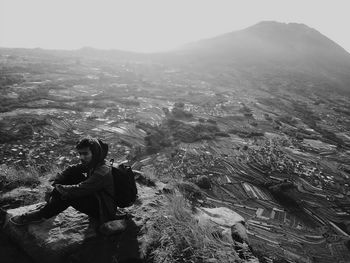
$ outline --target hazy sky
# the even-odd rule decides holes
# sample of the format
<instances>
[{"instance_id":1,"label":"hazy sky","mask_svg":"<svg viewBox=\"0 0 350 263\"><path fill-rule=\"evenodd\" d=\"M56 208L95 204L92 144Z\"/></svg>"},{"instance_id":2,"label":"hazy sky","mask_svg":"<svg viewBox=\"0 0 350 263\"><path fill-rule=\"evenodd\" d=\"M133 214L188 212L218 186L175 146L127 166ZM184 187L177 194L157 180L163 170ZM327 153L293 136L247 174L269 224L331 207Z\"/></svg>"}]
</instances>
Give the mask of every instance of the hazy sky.
<instances>
[{"instance_id":1,"label":"hazy sky","mask_svg":"<svg viewBox=\"0 0 350 263\"><path fill-rule=\"evenodd\" d=\"M303 23L319 31L337 43L350 52L350 36L348 30L350 23L350 0L344 0L209 0L0 0L0 47L25 47L32 48L37 47L59 49L75 49L85 46L100 48L111 48L146 52L167 50L182 44L204 38L242 29L264 20Z\"/></svg>"}]
</instances>

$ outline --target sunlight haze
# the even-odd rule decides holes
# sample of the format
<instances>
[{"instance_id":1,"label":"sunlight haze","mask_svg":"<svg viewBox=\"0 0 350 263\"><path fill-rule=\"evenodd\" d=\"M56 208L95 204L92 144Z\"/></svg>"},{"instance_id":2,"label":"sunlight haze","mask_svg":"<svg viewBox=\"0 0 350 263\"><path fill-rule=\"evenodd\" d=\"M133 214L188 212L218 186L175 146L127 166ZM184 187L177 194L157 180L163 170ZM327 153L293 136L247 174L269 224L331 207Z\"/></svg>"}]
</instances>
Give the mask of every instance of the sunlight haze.
<instances>
[{"instance_id":1,"label":"sunlight haze","mask_svg":"<svg viewBox=\"0 0 350 263\"><path fill-rule=\"evenodd\" d=\"M346 26L350 24L347 6L347 1L317 1L311 0L305 1L295 0L291 1L271 0L260 1L248 0L243 1L209 0L144 0L140 1L132 0L125 1L115 0L111 1L105 0L95 1L69 0L0 0L0 47L13 47L59 49L77 49L86 46L105 49L116 49L145 52L165 51L189 42L218 35L229 32L243 29L264 20L303 23L319 31L350 52L350 41Z\"/></svg>"}]
</instances>

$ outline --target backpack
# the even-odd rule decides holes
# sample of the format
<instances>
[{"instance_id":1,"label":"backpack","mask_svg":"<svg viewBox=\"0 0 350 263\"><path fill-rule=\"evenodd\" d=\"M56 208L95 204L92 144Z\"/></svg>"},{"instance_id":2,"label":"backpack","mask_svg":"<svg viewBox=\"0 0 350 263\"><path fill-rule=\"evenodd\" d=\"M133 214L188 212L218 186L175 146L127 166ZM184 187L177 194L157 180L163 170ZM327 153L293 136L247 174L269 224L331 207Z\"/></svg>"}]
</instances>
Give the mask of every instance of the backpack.
<instances>
[{"instance_id":1,"label":"backpack","mask_svg":"<svg viewBox=\"0 0 350 263\"><path fill-rule=\"evenodd\" d=\"M114 159L111 159L111 165L115 196L114 197L115 202L118 207L123 208L131 206L136 201L137 197L137 189L135 179L135 175L130 166L123 164L118 165L118 167L113 166Z\"/></svg>"}]
</instances>

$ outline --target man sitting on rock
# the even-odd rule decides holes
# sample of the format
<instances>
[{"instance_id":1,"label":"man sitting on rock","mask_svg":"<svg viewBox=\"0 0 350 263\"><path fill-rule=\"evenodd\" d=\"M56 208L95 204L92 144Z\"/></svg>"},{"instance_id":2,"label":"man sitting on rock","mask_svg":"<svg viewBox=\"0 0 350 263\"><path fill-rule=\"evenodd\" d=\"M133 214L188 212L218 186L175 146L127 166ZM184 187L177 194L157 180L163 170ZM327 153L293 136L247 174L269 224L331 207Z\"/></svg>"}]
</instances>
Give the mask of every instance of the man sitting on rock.
<instances>
[{"instance_id":1,"label":"man sitting on rock","mask_svg":"<svg viewBox=\"0 0 350 263\"><path fill-rule=\"evenodd\" d=\"M13 217L9 220L16 225L24 225L32 223L39 222L57 215L66 209L71 206L81 212L86 214L102 223L114 219L117 209L113 199L114 193L113 180L110 166L106 165L105 160L108 150L108 145L97 139L90 137L85 137L77 143L76 148L79 154L81 162L80 164L70 166L62 172L57 175L52 185L54 188L46 193L46 204L37 210Z\"/></svg>"}]
</instances>

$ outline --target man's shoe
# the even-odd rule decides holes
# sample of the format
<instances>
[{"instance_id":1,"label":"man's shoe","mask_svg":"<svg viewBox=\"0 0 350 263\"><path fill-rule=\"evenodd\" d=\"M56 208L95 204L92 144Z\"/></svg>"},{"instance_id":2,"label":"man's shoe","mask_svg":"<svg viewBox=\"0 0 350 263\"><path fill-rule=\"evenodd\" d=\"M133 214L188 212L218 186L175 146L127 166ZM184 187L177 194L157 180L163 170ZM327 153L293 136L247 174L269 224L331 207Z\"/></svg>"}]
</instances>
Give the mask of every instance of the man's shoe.
<instances>
[{"instance_id":1,"label":"man's shoe","mask_svg":"<svg viewBox=\"0 0 350 263\"><path fill-rule=\"evenodd\" d=\"M116 219L114 220L124 219L128 218L128 213L124 212L120 210L117 210L117 211L114 218Z\"/></svg>"},{"instance_id":2,"label":"man's shoe","mask_svg":"<svg viewBox=\"0 0 350 263\"><path fill-rule=\"evenodd\" d=\"M35 223L39 223L44 221L45 219L41 216L40 211L32 211L30 212L24 213L24 214L11 217L9 220L12 223L19 226Z\"/></svg>"}]
</instances>

